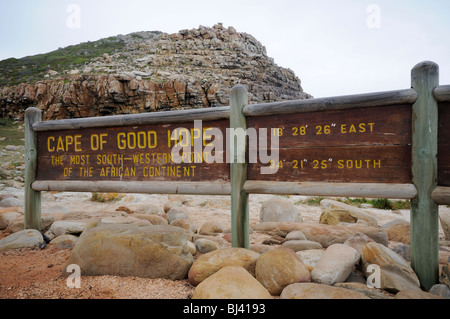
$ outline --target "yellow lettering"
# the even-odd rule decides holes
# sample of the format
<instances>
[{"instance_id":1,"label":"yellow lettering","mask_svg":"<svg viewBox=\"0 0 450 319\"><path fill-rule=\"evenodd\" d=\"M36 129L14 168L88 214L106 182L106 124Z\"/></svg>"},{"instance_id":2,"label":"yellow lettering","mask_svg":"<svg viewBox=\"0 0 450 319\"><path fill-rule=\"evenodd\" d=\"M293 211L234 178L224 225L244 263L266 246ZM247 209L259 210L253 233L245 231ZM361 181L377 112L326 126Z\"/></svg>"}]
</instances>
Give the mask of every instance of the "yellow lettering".
<instances>
[{"instance_id":1,"label":"yellow lettering","mask_svg":"<svg viewBox=\"0 0 450 319\"><path fill-rule=\"evenodd\" d=\"M125 141L126 134L123 132L121 132L117 134L117 140L118 148L122 150L126 148L126 139Z\"/></svg>"},{"instance_id":2,"label":"yellow lettering","mask_svg":"<svg viewBox=\"0 0 450 319\"><path fill-rule=\"evenodd\" d=\"M62 136L58 137L57 146L57 152L62 151L64 151L64 143L62 137L60 137Z\"/></svg>"},{"instance_id":3,"label":"yellow lettering","mask_svg":"<svg viewBox=\"0 0 450 319\"><path fill-rule=\"evenodd\" d=\"M364 123L360 123L359 126L359 132L362 133L366 132L366 124Z\"/></svg>"},{"instance_id":4,"label":"yellow lettering","mask_svg":"<svg viewBox=\"0 0 450 319\"><path fill-rule=\"evenodd\" d=\"M55 147L51 145L55 141L55 137L51 136L49 136L47 140L47 148L49 152L53 152L55 151Z\"/></svg>"},{"instance_id":5,"label":"yellow lettering","mask_svg":"<svg viewBox=\"0 0 450 319\"><path fill-rule=\"evenodd\" d=\"M76 135L74 136L75 144L75 151L77 152L81 152L82 150L80 146L81 146L81 141L79 140L81 137L81 135Z\"/></svg>"}]
</instances>

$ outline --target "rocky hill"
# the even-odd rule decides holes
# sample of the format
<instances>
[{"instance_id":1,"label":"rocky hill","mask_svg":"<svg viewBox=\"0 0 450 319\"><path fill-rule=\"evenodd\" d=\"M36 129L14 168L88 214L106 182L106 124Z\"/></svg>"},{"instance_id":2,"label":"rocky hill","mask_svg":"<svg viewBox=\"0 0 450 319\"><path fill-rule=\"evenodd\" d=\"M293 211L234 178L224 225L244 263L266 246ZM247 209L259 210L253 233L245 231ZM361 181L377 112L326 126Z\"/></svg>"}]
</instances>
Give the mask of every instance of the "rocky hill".
<instances>
[{"instance_id":1,"label":"rocky hill","mask_svg":"<svg viewBox=\"0 0 450 319\"><path fill-rule=\"evenodd\" d=\"M0 116L22 120L26 107L35 106L43 110L44 120L147 112L165 110L222 106L229 103L229 92L232 87L239 84L246 86L249 92L250 103L269 102L290 99L302 99L312 97L303 91L300 80L292 70L280 67L267 54L265 47L251 35L238 32L232 27L225 28L220 22L211 28L201 26L197 29L185 30L170 34L157 31L131 33L59 49L49 53L18 59L11 58L0 62Z\"/></svg>"}]
</instances>

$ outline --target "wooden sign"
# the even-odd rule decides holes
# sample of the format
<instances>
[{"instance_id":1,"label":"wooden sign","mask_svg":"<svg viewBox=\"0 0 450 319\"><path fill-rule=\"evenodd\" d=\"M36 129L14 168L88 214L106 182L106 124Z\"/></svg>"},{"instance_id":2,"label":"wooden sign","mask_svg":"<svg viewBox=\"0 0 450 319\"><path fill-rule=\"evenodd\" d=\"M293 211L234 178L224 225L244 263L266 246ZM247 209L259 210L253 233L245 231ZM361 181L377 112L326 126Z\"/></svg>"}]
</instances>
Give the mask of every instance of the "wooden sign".
<instances>
[{"instance_id":1,"label":"wooden sign","mask_svg":"<svg viewBox=\"0 0 450 319\"><path fill-rule=\"evenodd\" d=\"M247 127L262 128L266 127L279 128L271 133L279 136L279 160L271 161L270 165L278 169L276 174L262 176L259 172L262 163L249 164L248 171L248 179L253 180L309 182L325 181L330 182L377 183L411 183L411 105L397 105L392 106L369 108L358 110L345 110L290 114L247 118Z\"/></svg>"},{"instance_id":2,"label":"wooden sign","mask_svg":"<svg viewBox=\"0 0 450 319\"><path fill-rule=\"evenodd\" d=\"M84 181L229 181L229 166L225 163L210 163L208 157L217 154L204 152L204 147L214 140L210 130L213 126L222 130L229 126L227 119L210 122L203 122L202 129L195 128L193 122L183 123L113 127L38 132L37 137L38 144L37 175L37 180ZM172 149L175 144L182 141L187 136L191 137L191 151L182 153L182 162L178 163L173 159ZM200 143L201 148L200 152L194 150L194 143Z\"/></svg>"},{"instance_id":3,"label":"wooden sign","mask_svg":"<svg viewBox=\"0 0 450 319\"><path fill-rule=\"evenodd\" d=\"M438 186L450 186L450 131L449 127L450 119L450 102L444 103L439 103L439 118L438 137L439 135L438 144Z\"/></svg>"}]
</instances>

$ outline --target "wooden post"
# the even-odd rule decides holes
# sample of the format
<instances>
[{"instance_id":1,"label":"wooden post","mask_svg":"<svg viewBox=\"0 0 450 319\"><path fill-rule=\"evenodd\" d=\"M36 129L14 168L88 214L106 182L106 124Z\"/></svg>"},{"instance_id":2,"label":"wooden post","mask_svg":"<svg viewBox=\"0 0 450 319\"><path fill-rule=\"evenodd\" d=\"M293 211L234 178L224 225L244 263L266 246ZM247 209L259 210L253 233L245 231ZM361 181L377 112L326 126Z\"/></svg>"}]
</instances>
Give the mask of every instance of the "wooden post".
<instances>
[{"instance_id":1,"label":"wooden post","mask_svg":"<svg viewBox=\"0 0 450 319\"><path fill-rule=\"evenodd\" d=\"M412 87L418 92L418 97L412 108L412 171L413 181L418 191L417 197L411 200L411 265L420 280L422 288L427 291L438 282L439 270L439 262L438 253L439 241L438 206L433 200L431 196L437 185L438 166L437 161L438 135L438 106L432 91L438 86L439 78L438 64L430 62L421 62L412 69Z\"/></svg>"},{"instance_id":2,"label":"wooden post","mask_svg":"<svg viewBox=\"0 0 450 319\"><path fill-rule=\"evenodd\" d=\"M247 148L247 143L245 137L245 148L238 147L239 141L233 143L233 158L230 158L231 192L231 214L232 236L232 247L249 248L249 215L248 194L244 189L244 184L247 178L247 163L239 163L238 158L244 158L246 162L247 155L239 152L246 152ZM243 111L244 106L248 104L248 97L247 90L241 86L235 86L230 93L230 129L237 129L241 128L246 132L246 120ZM233 134L230 138L234 138ZM228 143L232 142L229 139Z\"/></svg>"},{"instance_id":3,"label":"wooden post","mask_svg":"<svg viewBox=\"0 0 450 319\"><path fill-rule=\"evenodd\" d=\"M35 191L30 187L35 180L37 165L37 140L36 135L33 129L33 124L42 120L42 112L38 109L34 107L30 107L25 112L25 191L24 223L24 229L35 229L41 232L41 193Z\"/></svg>"}]
</instances>

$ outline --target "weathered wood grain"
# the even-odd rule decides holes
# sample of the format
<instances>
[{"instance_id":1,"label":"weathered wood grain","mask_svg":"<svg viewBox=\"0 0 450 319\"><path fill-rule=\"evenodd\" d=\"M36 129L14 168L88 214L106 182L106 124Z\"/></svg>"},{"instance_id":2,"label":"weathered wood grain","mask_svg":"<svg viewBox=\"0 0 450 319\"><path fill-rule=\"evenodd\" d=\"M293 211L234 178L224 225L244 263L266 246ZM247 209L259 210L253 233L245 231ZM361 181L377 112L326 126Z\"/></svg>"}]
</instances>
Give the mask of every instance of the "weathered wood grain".
<instances>
[{"instance_id":1,"label":"weathered wood grain","mask_svg":"<svg viewBox=\"0 0 450 319\"><path fill-rule=\"evenodd\" d=\"M438 106L432 92L439 85L438 66L431 62L422 62L414 67L412 71L412 86L418 93L417 101L413 105L412 163L412 180L418 191L418 196L411 200L411 265L418 276L422 287L428 291L434 284L438 283L439 271L439 258L438 254L439 240L439 229L438 206L430 197L437 186L438 174L437 164L438 141Z\"/></svg>"},{"instance_id":2,"label":"weathered wood grain","mask_svg":"<svg viewBox=\"0 0 450 319\"><path fill-rule=\"evenodd\" d=\"M239 159L245 159L247 149L246 140L241 141L244 147L240 147L238 140L233 146L234 150L230 165L231 177L231 217L232 239L232 247L249 248L250 243L249 238L249 211L248 194L244 189L244 184L247 178L247 163L241 163ZM235 86L230 93L230 128L247 130L246 120L243 114L243 108L248 102L248 97L247 90L241 86Z\"/></svg>"},{"instance_id":3,"label":"weathered wood grain","mask_svg":"<svg viewBox=\"0 0 450 319\"><path fill-rule=\"evenodd\" d=\"M286 101L262 104L247 105L244 109L244 115L248 117L259 116L283 114L316 112L332 110L355 109L360 109L368 107L404 104L410 104L414 103L417 97L417 91L410 89L401 90L361 94L311 99L305 100Z\"/></svg>"},{"instance_id":4,"label":"weathered wood grain","mask_svg":"<svg viewBox=\"0 0 450 319\"><path fill-rule=\"evenodd\" d=\"M82 192L102 192L125 193L161 194L170 194L213 195L231 195L231 187L229 182L184 182L180 181L172 182L133 182L107 181L35 181L32 185L33 190L38 191Z\"/></svg>"},{"instance_id":5,"label":"weathered wood grain","mask_svg":"<svg viewBox=\"0 0 450 319\"><path fill-rule=\"evenodd\" d=\"M223 107L208 108L198 109L184 110L157 112L136 114L84 118L55 120L36 123L32 128L38 132L42 131L73 130L87 128L99 128L120 126L151 125L158 124L181 123L197 120L207 121L229 119L229 107L225 106Z\"/></svg>"},{"instance_id":6,"label":"weathered wood grain","mask_svg":"<svg viewBox=\"0 0 450 319\"><path fill-rule=\"evenodd\" d=\"M36 135L32 128L33 124L42 120L42 113L38 108L30 107L25 112L25 182L24 189L25 193L24 208L24 229L35 229L41 231L41 193L32 189L31 185L36 180L37 164L37 156L38 152Z\"/></svg>"},{"instance_id":7,"label":"weathered wood grain","mask_svg":"<svg viewBox=\"0 0 450 319\"><path fill-rule=\"evenodd\" d=\"M435 99L439 102L450 102L450 85L443 85L435 88L433 92Z\"/></svg>"},{"instance_id":8,"label":"weathered wood grain","mask_svg":"<svg viewBox=\"0 0 450 319\"><path fill-rule=\"evenodd\" d=\"M406 199L413 199L417 194L417 190L413 184L391 184L369 183L342 183L320 182L273 182L248 180L244 185L244 189L249 193L256 194L268 194L291 195L316 196L335 196L350 197L373 198Z\"/></svg>"}]
</instances>

